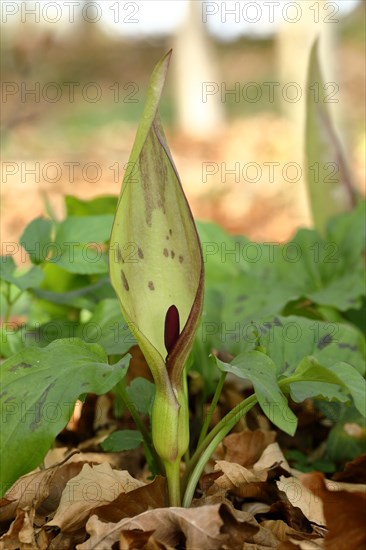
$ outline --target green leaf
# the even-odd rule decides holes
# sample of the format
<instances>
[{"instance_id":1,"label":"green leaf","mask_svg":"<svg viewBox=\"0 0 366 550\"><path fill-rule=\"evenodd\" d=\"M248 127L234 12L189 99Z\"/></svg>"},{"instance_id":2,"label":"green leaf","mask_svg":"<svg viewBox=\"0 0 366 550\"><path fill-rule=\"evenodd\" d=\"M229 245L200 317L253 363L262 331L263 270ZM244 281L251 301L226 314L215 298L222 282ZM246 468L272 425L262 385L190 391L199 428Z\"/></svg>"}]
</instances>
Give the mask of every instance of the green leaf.
<instances>
[{"instance_id":1,"label":"green leaf","mask_svg":"<svg viewBox=\"0 0 366 550\"><path fill-rule=\"evenodd\" d=\"M113 215L109 214L102 214L104 215L84 216L70 216L60 223L57 228L55 241L61 245L65 243L76 243L80 244L91 243L102 243L108 241L113 221Z\"/></svg>"},{"instance_id":2,"label":"green leaf","mask_svg":"<svg viewBox=\"0 0 366 550\"><path fill-rule=\"evenodd\" d=\"M244 271L249 271L250 266L243 261L240 252L243 243L249 242L243 237L237 237L230 235L215 223L198 221L196 223L202 247L203 259L205 266L205 286L211 288L220 283L227 282L227 278L231 279L237 276Z\"/></svg>"},{"instance_id":3,"label":"green leaf","mask_svg":"<svg viewBox=\"0 0 366 550\"><path fill-rule=\"evenodd\" d=\"M49 261L54 263L68 272L72 273L93 275L96 274L103 274L108 272L108 260L104 245L109 238L113 220L113 216L109 214L96 216L71 216L59 224L57 228L54 246L55 250L53 256Z\"/></svg>"},{"instance_id":4,"label":"green leaf","mask_svg":"<svg viewBox=\"0 0 366 550\"><path fill-rule=\"evenodd\" d=\"M321 413L323 415L333 423L335 423L339 421L343 413L344 409L347 406L340 402L329 402L325 401L317 400L314 404Z\"/></svg>"},{"instance_id":5,"label":"green leaf","mask_svg":"<svg viewBox=\"0 0 366 550\"><path fill-rule=\"evenodd\" d=\"M251 328L252 321L258 321L270 315L281 311L291 297L289 288L285 288L285 284L272 285L266 289L266 284L259 278L251 274L242 273L241 276L231 281L227 281L227 286L225 294L225 300L222 312L222 322L216 325L224 348L234 354L240 351L241 344L246 337Z\"/></svg>"},{"instance_id":6,"label":"green leaf","mask_svg":"<svg viewBox=\"0 0 366 550\"><path fill-rule=\"evenodd\" d=\"M302 360L297 368L290 378L289 382L291 397L296 401L300 402L307 398L314 397L318 397L332 401L336 400L342 402L347 401L347 396L351 396L357 409L363 416L366 416L366 381L353 366L344 362L339 362L326 368L319 364L314 357L307 357Z\"/></svg>"},{"instance_id":7,"label":"green leaf","mask_svg":"<svg viewBox=\"0 0 366 550\"><path fill-rule=\"evenodd\" d=\"M1 351L0 356L7 358L13 355L24 347L26 343L24 336L24 331L22 328L18 330L10 323L3 323L0 327L0 347Z\"/></svg>"},{"instance_id":8,"label":"green leaf","mask_svg":"<svg viewBox=\"0 0 366 550\"><path fill-rule=\"evenodd\" d=\"M326 223L331 216L355 205L356 201L356 196L346 158L343 151L341 143L334 128L327 103L328 92L322 76L317 53L318 41L316 41L311 51L307 87L306 142L306 156L308 189L315 227L324 234Z\"/></svg>"},{"instance_id":9,"label":"green leaf","mask_svg":"<svg viewBox=\"0 0 366 550\"><path fill-rule=\"evenodd\" d=\"M340 419L330 432L328 436L326 444L327 456L336 463L350 461L366 452L366 431L365 420L353 406L345 409Z\"/></svg>"},{"instance_id":10,"label":"green leaf","mask_svg":"<svg viewBox=\"0 0 366 550\"><path fill-rule=\"evenodd\" d=\"M120 430L114 432L105 439L101 444L104 451L109 452L119 452L136 449L143 441L143 438L140 432L135 430Z\"/></svg>"},{"instance_id":11,"label":"green leaf","mask_svg":"<svg viewBox=\"0 0 366 550\"><path fill-rule=\"evenodd\" d=\"M190 368L201 374L205 382L202 388L203 398L206 401L209 396L214 394L217 385L219 373L216 369L212 369L212 360L210 356L212 349L222 349L221 336L219 329L224 298L220 292L206 285L205 287L204 302L200 325L199 325L193 347L191 353L191 361Z\"/></svg>"},{"instance_id":12,"label":"green leaf","mask_svg":"<svg viewBox=\"0 0 366 550\"><path fill-rule=\"evenodd\" d=\"M70 195L66 195L65 199L67 214L69 216L87 216L107 214L114 214L117 206L118 198L115 196L102 196L89 200L84 200Z\"/></svg>"},{"instance_id":13,"label":"green leaf","mask_svg":"<svg viewBox=\"0 0 366 550\"><path fill-rule=\"evenodd\" d=\"M284 371L293 372L304 357L314 356L321 365L327 368L340 361L351 364L359 372L364 374L365 366L365 341L363 335L355 328L347 324L323 322L296 316L283 317L279 316L274 316L248 327L242 341L242 348L244 352L254 349L260 344L275 363L278 375Z\"/></svg>"},{"instance_id":14,"label":"green leaf","mask_svg":"<svg viewBox=\"0 0 366 550\"><path fill-rule=\"evenodd\" d=\"M125 354L136 342L122 316L118 300L114 299L106 299L99 302L96 306L92 316L88 322L79 326L77 336L88 342L97 343L102 346L108 355Z\"/></svg>"},{"instance_id":15,"label":"green leaf","mask_svg":"<svg viewBox=\"0 0 366 550\"><path fill-rule=\"evenodd\" d=\"M139 412L143 414L147 414L151 416L152 407L155 395L155 385L146 379L141 377L138 377L133 379L130 385L126 389L127 394L129 398Z\"/></svg>"},{"instance_id":16,"label":"green leaf","mask_svg":"<svg viewBox=\"0 0 366 550\"><path fill-rule=\"evenodd\" d=\"M42 269L38 266L34 266L27 270L24 274L20 275L16 273L16 266L12 257L13 256L1 256L1 279L9 283L13 284L23 291L30 288L36 288L42 283L44 276Z\"/></svg>"},{"instance_id":17,"label":"green leaf","mask_svg":"<svg viewBox=\"0 0 366 550\"><path fill-rule=\"evenodd\" d=\"M320 398L325 400L343 402L349 400L348 396L344 394L347 389L341 378L329 369L324 367L317 362L315 358L310 356L303 359L295 371L291 376L289 386L291 397L295 402L301 402L309 398ZM354 368L348 365L348 368L356 372ZM294 382L292 381L294 377L299 379ZM286 383L286 379L283 381Z\"/></svg>"},{"instance_id":18,"label":"green leaf","mask_svg":"<svg viewBox=\"0 0 366 550\"><path fill-rule=\"evenodd\" d=\"M52 249L52 247L48 247L51 241L52 221L40 217L31 221L23 232L19 242L28 253L32 263L36 264L43 263Z\"/></svg>"},{"instance_id":19,"label":"green leaf","mask_svg":"<svg viewBox=\"0 0 366 550\"><path fill-rule=\"evenodd\" d=\"M341 387L331 383L322 382L300 381L290 384L290 394L293 401L300 403L310 398L314 398L331 402L349 402L349 397L343 392Z\"/></svg>"},{"instance_id":20,"label":"green leaf","mask_svg":"<svg viewBox=\"0 0 366 550\"><path fill-rule=\"evenodd\" d=\"M61 319L55 318L50 321L45 322L39 326L37 325L34 327L31 325L24 329L23 330L23 343L24 347L36 346L41 347L45 347L55 340L67 338L72 338L78 335L79 322L64 318Z\"/></svg>"},{"instance_id":21,"label":"green leaf","mask_svg":"<svg viewBox=\"0 0 366 550\"><path fill-rule=\"evenodd\" d=\"M113 297L114 293L108 276L104 276L98 279L89 277L85 275L72 274L67 271L56 264L51 263L47 263L44 268L45 278L41 288L32 290L33 294L42 300L46 300L54 304L66 305L77 308L93 309L98 301L104 298Z\"/></svg>"},{"instance_id":22,"label":"green leaf","mask_svg":"<svg viewBox=\"0 0 366 550\"><path fill-rule=\"evenodd\" d=\"M71 245L72 249L68 246L66 247L62 246L60 253L55 261L59 267L60 267L71 273L91 275L104 274L108 272L108 262L106 253L92 243L77 244L75 243Z\"/></svg>"},{"instance_id":23,"label":"green leaf","mask_svg":"<svg viewBox=\"0 0 366 550\"><path fill-rule=\"evenodd\" d=\"M324 458L315 459L310 459L302 452L294 449L292 450L288 450L285 454L286 459L290 462L291 467L304 472L313 472L314 470L318 470L327 473L334 473L336 470L335 464L331 461Z\"/></svg>"},{"instance_id":24,"label":"green leaf","mask_svg":"<svg viewBox=\"0 0 366 550\"><path fill-rule=\"evenodd\" d=\"M258 351L250 351L252 352L242 353L232 360L230 364L225 363L216 358L216 362L220 370L231 373L241 378L250 380L253 385L258 401L263 411L271 422L290 435L294 435L297 425L297 418L289 407L285 396L279 388L276 378L276 369L272 360L266 355Z\"/></svg>"},{"instance_id":25,"label":"green leaf","mask_svg":"<svg viewBox=\"0 0 366 550\"><path fill-rule=\"evenodd\" d=\"M347 248L335 241L331 240L327 241L322 238L316 230L300 229L291 241L281 246L280 253L275 255L272 271L274 276L273 281L274 288L283 288L287 285L287 291L290 298L306 298L317 304L333 307L344 312L351 307L360 307L361 299L365 292L362 258L360 251L358 255L358 261L349 253ZM291 257L297 261L288 261Z\"/></svg>"},{"instance_id":26,"label":"green leaf","mask_svg":"<svg viewBox=\"0 0 366 550\"><path fill-rule=\"evenodd\" d=\"M19 477L38 466L52 444L56 436L64 427L72 415L75 402L80 395L90 392L101 394L113 388L126 374L130 356L125 356L120 362L108 366L106 354L99 345L86 343L78 339L55 340L45 348L28 348L7 359L1 366L1 405L2 417L1 442L1 487L4 491Z\"/></svg>"},{"instance_id":27,"label":"green leaf","mask_svg":"<svg viewBox=\"0 0 366 550\"><path fill-rule=\"evenodd\" d=\"M351 212L343 213L332 218L328 221L327 228L327 235L330 241L338 243L340 254L347 260L348 264L354 265L360 263L363 265L363 256L366 249L366 201L362 199Z\"/></svg>"},{"instance_id":28,"label":"green leaf","mask_svg":"<svg viewBox=\"0 0 366 550\"><path fill-rule=\"evenodd\" d=\"M344 362L339 362L327 368L335 374L343 383L352 397L356 408L362 416L366 417L366 381L352 366Z\"/></svg>"}]
</instances>

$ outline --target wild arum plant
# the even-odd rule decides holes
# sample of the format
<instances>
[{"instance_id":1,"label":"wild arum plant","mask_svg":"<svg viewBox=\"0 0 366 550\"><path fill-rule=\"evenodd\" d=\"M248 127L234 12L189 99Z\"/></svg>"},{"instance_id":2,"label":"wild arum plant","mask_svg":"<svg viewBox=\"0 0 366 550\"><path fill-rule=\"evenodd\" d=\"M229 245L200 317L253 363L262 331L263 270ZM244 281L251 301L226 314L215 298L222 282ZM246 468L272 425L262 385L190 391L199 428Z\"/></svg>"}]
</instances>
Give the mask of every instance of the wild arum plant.
<instances>
[{"instance_id":1,"label":"wild arum plant","mask_svg":"<svg viewBox=\"0 0 366 550\"><path fill-rule=\"evenodd\" d=\"M197 448L192 457L188 456L189 438L189 414L186 365L200 318L202 308L204 275L202 255L197 231L165 138L158 111L171 55L170 51L157 65L151 76L145 107L135 140L124 180L111 235L109 260L111 280L121 305L122 312L146 359L154 379L156 390L152 413L152 444L163 466L167 478L170 506L190 505L198 480L212 452L243 415L257 402L274 424L291 435L296 432L297 418L288 406L287 395L298 401L317 395L329 400L347 401L351 396L360 414L365 414L365 382L361 374L350 364L341 362L325 367L313 357L305 357L294 370L291 366L284 373L267 354L266 349L259 345L257 349L242 353L229 364L214 358L221 375L199 438ZM255 392L232 410L207 434L211 418L228 372L251 381ZM131 243L138 249L138 262L128 262L125 253ZM180 464L184 454L186 458L184 478L180 480Z\"/></svg>"},{"instance_id":2,"label":"wild arum plant","mask_svg":"<svg viewBox=\"0 0 366 550\"><path fill-rule=\"evenodd\" d=\"M327 253L326 242L315 230L300 230L293 241L304 252L300 262L288 264L280 253L275 262L258 265L222 261L217 254L206 258L203 321L199 327L203 288L203 266L199 239L159 122L158 109L170 57L170 53L156 67L117 209L115 197L100 197L89 202L66 196L67 218L60 222L39 218L29 223L19 242L28 253L33 267L20 274L10 254L1 258L1 290L7 303L5 320L10 320L20 303L38 305L42 323L38 329L31 314L26 326L9 332L7 322L2 326L0 384L1 429L0 434L0 487L2 495L21 476L39 466L56 438L69 421L77 399L82 399L89 393L101 394L112 391L120 395L140 431L114 432L102 445L105 450L120 451L136 447L143 439L146 457L153 474L158 471L167 474L171 504L190 505L200 475L215 448L241 417L257 403L277 427L293 435L298 421L286 402L289 395L295 403L311 397L334 417L334 405L343 411L328 440L347 451L342 424L365 417L365 361L362 313L364 306L364 207L361 203L351 212L328 222L325 236L331 244L337 243L339 260L336 264L314 258L313 249ZM116 207L117 211L110 242L110 272L126 319L150 365L156 386L138 377L126 388L125 380L130 358L128 352L135 341L130 333L125 338L125 324L107 274L108 267L104 253L98 262L87 262L82 254L83 243L94 242L107 244ZM210 421L228 373L250 381L255 393L242 401L209 431ZM211 397L211 404L203 422L196 414L194 424L202 426L195 451L193 435L189 447L187 376L188 365L203 377L202 405ZM210 323L216 325L246 325L248 338L225 341L214 335L204 341L202 326ZM202 242L226 243L231 250L238 241L213 224L198 224ZM69 241L79 241L72 263L64 253L53 259L38 254L54 242L61 251ZM329 130L320 109L309 109L308 116L320 119L309 122L314 133ZM318 147L319 163L334 160L335 148ZM229 364L208 356L213 348L235 357ZM284 336L291 325L298 328L301 338L292 344ZM149 414L153 397L152 435L138 414ZM182 457L186 463L183 479L178 475ZM75 332L69 333L70 321L73 317ZM313 216L317 226L326 222ZM48 327L63 329L48 334ZM92 316L82 320L82 312ZM136 254L131 256L131 243Z\"/></svg>"},{"instance_id":3,"label":"wild arum plant","mask_svg":"<svg viewBox=\"0 0 366 550\"><path fill-rule=\"evenodd\" d=\"M145 108L129 161L111 235L110 256L110 270L111 280L121 304L123 315L143 352L153 375L156 391L152 414L152 436L154 447L162 461L167 475L171 504L180 504L179 471L181 458L188 448L189 440L189 416L186 380L184 369L193 341L200 317L203 299L203 262L199 239L192 216L167 145L158 114L158 108L171 53L168 53L157 66L152 74ZM125 262L123 256L130 243L134 243L138 251L138 263Z\"/></svg>"}]
</instances>

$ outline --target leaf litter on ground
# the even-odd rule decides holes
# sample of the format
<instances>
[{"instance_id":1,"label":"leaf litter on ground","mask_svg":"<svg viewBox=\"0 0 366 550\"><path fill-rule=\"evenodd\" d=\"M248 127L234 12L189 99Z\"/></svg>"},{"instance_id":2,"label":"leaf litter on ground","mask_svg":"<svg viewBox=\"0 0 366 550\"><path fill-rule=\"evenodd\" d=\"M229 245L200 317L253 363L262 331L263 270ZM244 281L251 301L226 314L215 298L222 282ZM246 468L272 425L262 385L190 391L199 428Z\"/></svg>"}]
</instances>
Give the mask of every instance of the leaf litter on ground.
<instances>
[{"instance_id":1,"label":"leaf litter on ground","mask_svg":"<svg viewBox=\"0 0 366 550\"><path fill-rule=\"evenodd\" d=\"M194 550L199 548L222 549L295 549L359 550L366 541L362 521L366 504L365 485L342 482L342 475L353 482L352 470L357 472L366 459L362 456L346 466L344 474L337 473L334 480L327 480L318 472L307 474L291 469L275 439L275 432L260 430L245 430L227 435L216 455L215 466L201 476L200 485L190 509L167 507L165 478L158 476L148 483L133 477L126 471L116 469L103 459L103 453L88 453L75 455L54 466L22 476L9 490L0 502L0 518L3 534L0 540L0 550L35 549L41 550L67 548L103 550L118 544L121 550L140 548L151 550L183 548Z\"/></svg>"}]
</instances>

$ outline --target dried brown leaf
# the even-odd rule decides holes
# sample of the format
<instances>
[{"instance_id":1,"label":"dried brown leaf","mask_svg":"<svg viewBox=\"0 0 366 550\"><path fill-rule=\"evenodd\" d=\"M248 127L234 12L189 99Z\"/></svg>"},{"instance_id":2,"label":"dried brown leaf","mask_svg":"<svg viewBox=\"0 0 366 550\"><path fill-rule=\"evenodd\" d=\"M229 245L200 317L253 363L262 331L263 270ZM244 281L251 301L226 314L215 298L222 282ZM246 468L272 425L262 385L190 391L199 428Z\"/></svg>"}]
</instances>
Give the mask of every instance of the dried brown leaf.
<instances>
[{"instance_id":1,"label":"dried brown leaf","mask_svg":"<svg viewBox=\"0 0 366 550\"><path fill-rule=\"evenodd\" d=\"M305 487L297 477L281 477L279 481L276 482L277 486L280 491L284 492L287 498L293 506L300 508L303 513L308 520L319 525L325 525L325 521L322 504L320 498L315 497L314 494Z\"/></svg>"},{"instance_id":2,"label":"dried brown leaf","mask_svg":"<svg viewBox=\"0 0 366 550\"><path fill-rule=\"evenodd\" d=\"M278 550L284 550L315 549L323 548L323 539L319 538L319 534L316 530L311 533L301 533L291 527L281 520L266 520L261 522L261 526L265 527L271 531L281 542Z\"/></svg>"},{"instance_id":3,"label":"dried brown leaf","mask_svg":"<svg viewBox=\"0 0 366 550\"><path fill-rule=\"evenodd\" d=\"M216 479L214 483L223 489L228 490L241 487L241 486L249 483L266 481L267 477L267 470L260 470L256 471L247 469L240 465L222 460L216 462L215 471L221 471L223 474Z\"/></svg>"},{"instance_id":4,"label":"dried brown leaf","mask_svg":"<svg viewBox=\"0 0 366 550\"><path fill-rule=\"evenodd\" d=\"M272 520L265 520L261 522L261 526L267 528L282 542L288 541L288 536L291 534L298 534L296 530L290 527L288 524L281 520L276 520L270 519Z\"/></svg>"},{"instance_id":5,"label":"dried brown leaf","mask_svg":"<svg viewBox=\"0 0 366 550\"><path fill-rule=\"evenodd\" d=\"M79 474L85 462L68 462L59 466L55 466L48 469L25 475L19 478L0 501L0 521L8 521L15 517L16 508L34 507L38 516L46 516L52 513L57 507L63 491L68 480Z\"/></svg>"},{"instance_id":6,"label":"dried brown leaf","mask_svg":"<svg viewBox=\"0 0 366 550\"><path fill-rule=\"evenodd\" d=\"M144 485L143 483L135 479L126 471L113 470L107 462L96 466L84 465L80 473L68 482L62 494L60 503L57 511L53 519L45 525L48 527L58 527L65 532L72 532L78 530L86 521L89 516L96 507L109 503L116 499L119 494L126 493Z\"/></svg>"},{"instance_id":7,"label":"dried brown leaf","mask_svg":"<svg viewBox=\"0 0 366 550\"><path fill-rule=\"evenodd\" d=\"M282 542L278 549L279 550L320 550L324 548L323 543L323 539L318 539L311 541L304 541L306 540L299 541L289 538L288 542Z\"/></svg>"},{"instance_id":8,"label":"dried brown leaf","mask_svg":"<svg viewBox=\"0 0 366 550\"><path fill-rule=\"evenodd\" d=\"M33 524L35 512L33 508L27 507L24 509L18 509L16 512L16 516L9 529L0 539L0 550L38 550L38 546L36 542Z\"/></svg>"},{"instance_id":9,"label":"dried brown leaf","mask_svg":"<svg viewBox=\"0 0 366 550\"><path fill-rule=\"evenodd\" d=\"M299 548L300 547L288 540L286 541L281 543L279 547L279 550L298 550Z\"/></svg>"},{"instance_id":10,"label":"dried brown leaf","mask_svg":"<svg viewBox=\"0 0 366 550\"><path fill-rule=\"evenodd\" d=\"M254 517L249 513L235 509L230 505L223 505L220 509L220 514L224 522L221 532L227 536L223 547L228 549L241 548L246 549L251 547L260 549L261 548L269 549L278 547L278 539L267 529L258 524Z\"/></svg>"},{"instance_id":11,"label":"dried brown leaf","mask_svg":"<svg viewBox=\"0 0 366 550\"><path fill-rule=\"evenodd\" d=\"M182 533L186 541L186 549L207 548L211 550L220 550L223 540L220 530L223 523L219 513L220 504L213 506L204 506L198 509L194 508L189 509L181 508L163 508L147 511L133 518L126 518L117 523L103 523L96 516L92 516L88 522L86 528L91 537L83 544L78 546L78 550L109 550L114 543L119 541L121 532L128 530L153 531L156 540L165 545L174 547L182 541Z\"/></svg>"},{"instance_id":12,"label":"dried brown leaf","mask_svg":"<svg viewBox=\"0 0 366 550\"><path fill-rule=\"evenodd\" d=\"M311 524L308 520L303 513L300 508L294 506L289 502L283 500L275 502L271 505L269 511L261 515L262 518L266 518L270 520L281 520L287 524L291 528L299 532L308 534L313 532Z\"/></svg>"},{"instance_id":13,"label":"dried brown leaf","mask_svg":"<svg viewBox=\"0 0 366 550\"><path fill-rule=\"evenodd\" d=\"M272 471L268 469L260 470L249 470L237 464L224 461L217 461L216 466L218 472L223 474L214 481L209 491L209 494L214 494L217 492L224 492L228 491L240 498L254 500L270 504L280 499L279 492L275 483L269 481L269 476Z\"/></svg>"},{"instance_id":14,"label":"dried brown leaf","mask_svg":"<svg viewBox=\"0 0 366 550\"><path fill-rule=\"evenodd\" d=\"M120 550L174 550L174 548L166 545L157 541L153 535L154 531L144 531L146 532L135 530L126 530L121 532L120 541Z\"/></svg>"},{"instance_id":15,"label":"dried brown leaf","mask_svg":"<svg viewBox=\"0 0 366 550\"><path fill-rule=\"evenodd\" d=\"M202 491L207 492L218 478L223 475L223 471L217 470L201 476L200 481L200 487Z\"/></svg>"},{"instance_id":16,"label":"dried brown leaf","mask_svg":"<svg viewBox=\"0 0 366 550\"><path fill-rule=\"evenodd\" d=\"M366 532L365 528L366 506L366 494L359 492L349 492L344 490L332 491L327 488L323 474L318 472L308 474L304 474L301 479L303 485L309 489L317 499L321 499L323 506L325 519L328 530L325 539L324 548L327 550L359 550L366 547Z\"/></svg>"},{"instance_id":17,"label":"dried brown leaf","mask_svg":"<svg viewBox=\"0 0 366 550\"><path fill-rule=\"evenodd\" d=\"M46 546L41 550L67 550L74 549L77 544L81 543L85 540L86 536L85 529L83 528L71 533L65 533L61 532L55 535L53 532L54 537L51 541L48 546Z\"/></svg>"},{"instance_id":18,"label":"dried brown leaf","mask_svg":"<svg viewBox=\"0 0 366 550\"><path fill-rule=\"evenodd\" d=\"M165 478L161 476L157 476L152 482L127 493L122 493L114 500L109 504L98 507L94 509L94 513L102 520L108 522L117 522L123 518L136 516L149 509L162 508L167 506L167 495Z\"/></svg>"},{"instance_id":19,"label":"dried brown leaf","mask_svg":"<svg viewBox=\"0 0 366 550\"><path fill-rule=\"evenodd\" d=\"M263 452L261 456L253 466L253 470L262 470L266 468L271 468L275 464L279 464L286 470L290 472L290 468L288 463L285 458L277 442L268 445Z\"/></svg>"},{"instance_id":20,"label":"dried brown leaf","mask_svg":"<svg viewBox=\"0 0 366 550\"><path fill-rule=\"evenodd\" d=\"M255 431L245 430L238 433L233 433L229 435L223 440L223 444L225 451L224 459L227 461L236 463L247 468L251 467L258 461L266 447L274 442L276 436L276 432L272 431L255 430Z\"/></svg>"},{"instance_id":21,"label":"dried brown leaf","mask_svg":"<svg viewBox=\"0 0 366 550\"><path fill-rule=\"evenodd\" d=\"M366 483L366 454L364 454L347 463L346 464L343 472L338 472L333 475L332 479L339 481L351 483Z\"/></svg>"},{"instance_id":22,"label":"dried brown leaf","mask_svg":"<svg viewBox=\"0 0 366 550\"><path fill-rule=\"evenodd\" d=\"M162 544L161 548L173 548L177 545L185 543L186 550L195 550L199 548L206 548L210 550L216 550L228 548L250 548L278 548L278 541L270 531L261 527L250 514L236 510L231 506L226 504L205 505L199 508L164 508L147 511L133 518L126 518L116 523L103 523L95 515L90 518L86 528L91 537L84 543L78 546L78 550L108 550L120 539L121 532L126 540L126 531L137 533L142 537L141 532L153 537L154 544Z\"/></svg>"}]
</instances>

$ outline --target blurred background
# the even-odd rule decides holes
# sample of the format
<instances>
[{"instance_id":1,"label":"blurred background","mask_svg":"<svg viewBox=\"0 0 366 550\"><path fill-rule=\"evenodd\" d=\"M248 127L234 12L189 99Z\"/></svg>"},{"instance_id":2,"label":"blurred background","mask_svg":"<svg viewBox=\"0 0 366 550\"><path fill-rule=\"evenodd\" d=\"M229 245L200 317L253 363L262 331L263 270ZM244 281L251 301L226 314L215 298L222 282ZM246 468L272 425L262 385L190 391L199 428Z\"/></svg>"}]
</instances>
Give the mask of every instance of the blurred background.
<instances>
[{"instance_id":1,"label":"blurred background","mask_svg":"<svg viewBox=\"0 0 366 550\"><path fill-rule=\"evenodd\" d=\"M311 226L306 190L303 155L304 110L306 95L306 75L310 46L319 36L322 67L331 111L348 157L356 185L363 192L365 129L365 3L357 0L246 1L222 2L137 0L133 1L1 2L2 111L1 116L2 153L1 198L2 242L17 241L27 222L48 210L61 220L64 213L63 197L68 193L83 198L119 193L122 179L144 103L149 76L158 59L172 47L173 53L167 84L161 105L161 113L168 140L181 180L194 214L199 219L214 220L233 233L243 233L252 239L278 241L289 239L297 226Z\"/></svg>"}]
</instances>

